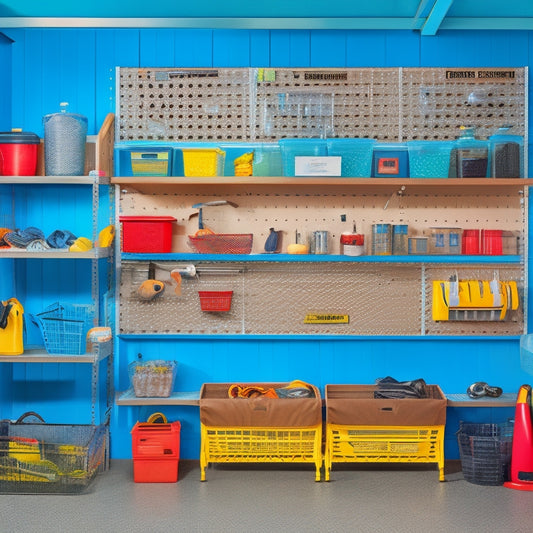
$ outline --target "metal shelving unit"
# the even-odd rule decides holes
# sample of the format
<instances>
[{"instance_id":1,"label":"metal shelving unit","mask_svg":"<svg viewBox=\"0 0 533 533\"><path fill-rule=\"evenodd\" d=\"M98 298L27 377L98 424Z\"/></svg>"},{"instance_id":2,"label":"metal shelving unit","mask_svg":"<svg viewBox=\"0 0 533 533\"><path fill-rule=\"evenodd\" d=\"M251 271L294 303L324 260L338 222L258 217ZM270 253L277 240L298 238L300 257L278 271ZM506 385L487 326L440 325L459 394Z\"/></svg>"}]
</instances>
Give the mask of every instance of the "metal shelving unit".
<instances>
[{"instance_id":1,"label":"metal shelving unit","mask_svg":"<svg viewBox=\"0 0 533 533\"><path fill-rule=\"evenodd\" d=\"M23 354L14 356L0 356L0 363L9 364L36 364L47 363L70 364L91 364L91 393L90 406L92 423L99 423L96 414L96 406L99 394L100 372L100 364L105 360L106 382L106 395L105 418L108 419L113 400L113 340L94 344L94 352L79 354L50 354L43 348L28 347ZM66 260L91 261L91 278L90 282L92 301L99 302L101 284L106 282L109 288L113 288L112 278L113 274L113 247L101 248L97 247L85 252L53 251L32 252L21 249L0 249L0 259L25 260L37 259L48 261L61 261ZM100 192L101 186L107 186L111 209L114 209L114 188L110 184L110 178L98 176L44 176L42 158L38 166L38 172L42 175L32 176L2 176L2 186L25 187L39 186L84 187L90 186L92 241L95 242L97 238ZM111 154L113 139L114 116L110 114L106 119L96 139L95 158L91 165L104 171L107 175L111 174ZM108 261L108 279L103 281L99 273L99 264L101 260ZM101 324L102 318L98 303L95 307L95 324ZM113 213L110 211L110 223L113 223ZM16 204L13 208L16 213Z\"/></svg>"}]
</instances>

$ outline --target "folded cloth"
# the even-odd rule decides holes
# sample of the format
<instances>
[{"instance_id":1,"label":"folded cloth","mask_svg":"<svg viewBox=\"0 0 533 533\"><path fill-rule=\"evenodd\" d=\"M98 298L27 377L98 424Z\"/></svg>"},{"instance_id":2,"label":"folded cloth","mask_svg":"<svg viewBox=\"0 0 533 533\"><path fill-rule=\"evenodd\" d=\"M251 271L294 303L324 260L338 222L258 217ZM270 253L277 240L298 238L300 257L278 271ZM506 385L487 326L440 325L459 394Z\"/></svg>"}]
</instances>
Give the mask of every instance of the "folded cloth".
<instances>
[{"instance_id":1,"label":"folded cloth","mask_svg":"<svg viewBox=\"0 0 533 533\"><path fill-rule=\"evenodd\" d=\"M389 376L376 380L377 388L374 392L374 398L396 399L407 398L427 398L427 390L425 381L422 379L400 382Z\"/></svg>"},{"instance_id":2,"label":"folded cloth","mask_svg":"<svg viewBox=\"0 0 533 533\"><path fill-rule=\"evenodd\" d=\"M274 398L278 398L276 391L272 388L267 388L259 386L250 386L230 385L228 392L228 396L231 398L253 398L257 397Z\"/></svg>"},{"instance_id":3,"label":"folded cloth","mask_svg":"<svg viewBox=\"0 0 533 533\"><path fill-rule=\"evenodd\" d=\"M67 230L56 230L52 232L46 240L47 244L52 248L60 249L69 247L75 242L77 238L74 234Z\"/></svg>"},{"instance_id":4,"label":"folded cloth","mask_svg":"<svg viewBox=\"0 0 533 533\"><path fill-rule=\"evenodd\" d=\"M26 249L29 251L35 252L40 251L45 251L50 249L50 247L44 239L37 239L32 241L27 245Z\"/></svg>"},{"instance_id":5,"label":"folded cloth","mask_svg":"<svg viewBox=\"0 0 533 533\"><path fill-rule=\"evenodd\" d=\"M9 248L12 246L5 239L4 237L8 234L12 232L12 230L8 228L0 228L0 248Z\"/></svg>"},{"instance_id":6,"label":"folded cloth","mask_svg":"<svg viewBox=\"0 0 533 533\"><path fill-rule=\"evenodd\" d=\"M45 235L39 228L33 227L28 227L23 230L16 230L12 232L5 235L4 238L8 243L15 247L20 248L25 248L33 241L40 239L45 239Z\"/></svg>"}]
</instances>

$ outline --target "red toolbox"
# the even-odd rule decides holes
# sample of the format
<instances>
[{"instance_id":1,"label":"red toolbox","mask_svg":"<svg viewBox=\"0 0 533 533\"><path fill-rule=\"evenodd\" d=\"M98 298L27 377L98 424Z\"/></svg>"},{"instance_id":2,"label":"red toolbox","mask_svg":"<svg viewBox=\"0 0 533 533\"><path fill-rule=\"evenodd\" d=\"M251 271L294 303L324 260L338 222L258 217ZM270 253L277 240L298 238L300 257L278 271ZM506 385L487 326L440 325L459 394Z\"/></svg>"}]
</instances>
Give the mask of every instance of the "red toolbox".
<instances>
[{"instance_id":1,"label":"red toolbox","mask_svg":"<svg viewBox=\"0 0 533 533\"><path fill-rule=\"evenodd\" d=\"M136 423L132 430L132 446L134 481L138 483L167 483L178 482L178 473L180 438L180 421L169 423Z\"/></svg>"}]
</instances>

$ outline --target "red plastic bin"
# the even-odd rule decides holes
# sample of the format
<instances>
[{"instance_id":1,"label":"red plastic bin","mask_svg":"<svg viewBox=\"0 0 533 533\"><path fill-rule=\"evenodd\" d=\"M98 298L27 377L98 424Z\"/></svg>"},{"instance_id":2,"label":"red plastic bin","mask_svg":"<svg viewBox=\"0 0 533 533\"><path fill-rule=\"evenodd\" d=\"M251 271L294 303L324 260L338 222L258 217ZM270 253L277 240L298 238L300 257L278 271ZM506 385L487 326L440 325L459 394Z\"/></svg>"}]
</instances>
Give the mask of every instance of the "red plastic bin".
<instances>
[{"instance_id":1,"label":"red plastic bin","mask_svg":"<svg viewBox=\"0 0 533 533\"><path fill-rule=\"evenodd\" d=\"M178 475L181 422L177 421L170 423L141 423L137 422L132 430L132 447L134 482L141 483L168 483L177 482Z\"/></svg>"},{"instance_id":2,"label":"red plastic bin","mask_svg":"<svg viewBox=\"0 0 533 533\"><path fill-rule=\"evenodd\" d=\"M171 251L172 239L172 224L176 222L176 218L169 216L122 216L118 218L122 224L122 251L132 253L168 253Z\"/></svg>"}]
</instances>

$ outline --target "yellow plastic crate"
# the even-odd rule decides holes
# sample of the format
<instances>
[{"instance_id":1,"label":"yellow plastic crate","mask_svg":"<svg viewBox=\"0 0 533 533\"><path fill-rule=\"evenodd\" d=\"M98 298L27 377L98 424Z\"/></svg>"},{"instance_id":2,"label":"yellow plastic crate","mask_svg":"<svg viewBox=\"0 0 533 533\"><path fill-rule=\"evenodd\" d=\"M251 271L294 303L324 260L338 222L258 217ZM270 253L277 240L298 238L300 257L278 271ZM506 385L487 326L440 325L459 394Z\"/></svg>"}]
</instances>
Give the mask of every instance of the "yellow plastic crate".
<instances>
[{"instance_id":1,"label":"yellow plastic crate","mask_svg":"<svg viewBox=\"0 0 533 533\"><path fill-rule=\"evenodd\" d=\"M325 480L329 481L331 467L333 463L353 463L357 462L378 463L437 463L439 470L439 480L444 482L444 425L440 426L355 426L328 424L326 426Z\"/></svg>"},{"instance_id":2,"label":"yellow plastic crate","mask_svg":"<svg viewBox=\"0 0 533 533\"><path fill-rule=\"evenodd\" d=\"M185 177L203 177L224 176L225 151L215 148L182 148L184 172Z\"/></svg>"},{"instance_id":3,"label":"yellow plastic crate","mask_svg":"<svg viewBox=\"0 0 533 533\"><path fill-rule=\"evenodd\" d=\"M200 456L201 480L205 482L205 469L211 463L311 463L315 465L315 481L320 481L320 471L323 459L322 454L322 426L297 428L237 427L214 427L201 424L201 449Z\"/></svg>"}]
</instances>

